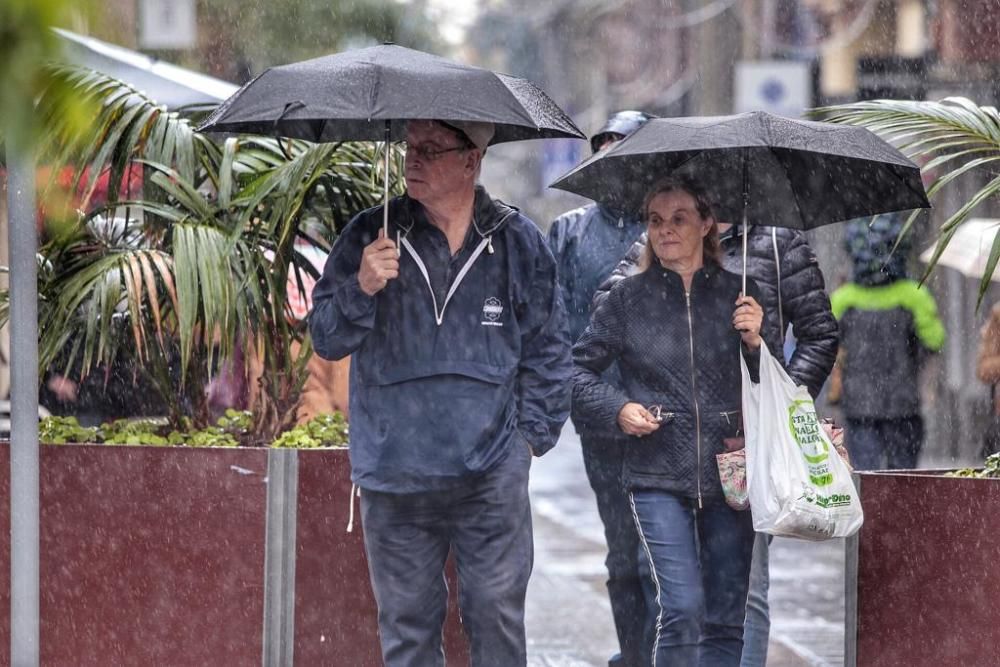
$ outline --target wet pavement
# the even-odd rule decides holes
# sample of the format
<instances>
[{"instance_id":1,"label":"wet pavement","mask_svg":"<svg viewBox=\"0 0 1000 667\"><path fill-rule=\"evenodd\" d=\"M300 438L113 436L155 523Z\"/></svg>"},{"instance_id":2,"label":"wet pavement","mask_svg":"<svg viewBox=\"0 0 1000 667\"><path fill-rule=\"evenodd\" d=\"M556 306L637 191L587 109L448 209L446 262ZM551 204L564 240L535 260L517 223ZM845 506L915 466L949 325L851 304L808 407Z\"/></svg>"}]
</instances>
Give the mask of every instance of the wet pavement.
<instances>
[{"instance_id":1,"label":"wet pavement","mask_svg":"<svg viewBox=\"0 0 1000 667\"><path fill-rule=\"evenodd\" d=\"M558 446L533 464L531 487L535 524L535 570L529 587L526 617L529 647L529 664L533 667L603 667L617 647L605 585L603 533L592 492L585 477L578 440L571 425L567 425ZM771 549L771 590L772 628L768 667L835 667L843 664L844 616L844 546L841 540L819 543L775 539Z\"/></svg>"}]
</instances>

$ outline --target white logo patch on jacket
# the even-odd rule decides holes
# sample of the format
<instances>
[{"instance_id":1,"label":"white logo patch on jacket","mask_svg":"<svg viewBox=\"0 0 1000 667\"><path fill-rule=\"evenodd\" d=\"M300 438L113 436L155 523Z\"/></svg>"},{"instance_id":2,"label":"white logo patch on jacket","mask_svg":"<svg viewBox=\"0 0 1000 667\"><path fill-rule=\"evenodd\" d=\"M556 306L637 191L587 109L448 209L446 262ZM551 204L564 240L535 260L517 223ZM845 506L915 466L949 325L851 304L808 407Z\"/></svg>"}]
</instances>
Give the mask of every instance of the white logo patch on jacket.
<instances>
[{"instance_id":1,"label":"white logo patch on jacket","mask_svg":"<svg viewBox=\"0 0 1000 667\"><path fill-rule=\"evenodd\" d=\"M502 302L497 297L488 297L485 301L483 307L483 321L480 323L485 326L493 326L502 327L503 323L499 321L504 309Z\"/></svg>"}]
</instances>

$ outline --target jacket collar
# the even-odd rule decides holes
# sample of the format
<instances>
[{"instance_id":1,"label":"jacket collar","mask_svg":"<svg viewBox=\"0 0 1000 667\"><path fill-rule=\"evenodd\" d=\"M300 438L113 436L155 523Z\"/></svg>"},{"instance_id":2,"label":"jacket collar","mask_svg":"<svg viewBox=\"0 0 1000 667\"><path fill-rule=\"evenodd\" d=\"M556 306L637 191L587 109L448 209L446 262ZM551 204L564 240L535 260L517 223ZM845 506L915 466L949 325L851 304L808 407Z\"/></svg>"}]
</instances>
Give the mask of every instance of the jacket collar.
<instances>
[{"instance_id":1,"label":"jacket collar","mask_svg":"<svg viewBox=\"0 0 1000 667\"><path fill-rule=\"evenodd\" d=\"M519 210L496 199L492 199L483 186L477 185L475 189L474 212L472 226L476 233L483 238L490 236L498 232ZM390 201L390 218L401 233L406 236L415 228L429 224L422 205L405 194Z\"/></svg>"},{"instance_id":2,"label":"jacket collar","mask_svg":"<svg viewBox=\"0 0 1000 667\"><path fill-rule=\"evenodd\" d=\"M620 218L626 225L641 224L642 222L640 217L617 208L603 203L598 202L597 207L605 221L609 223L617 223Z\"/></svg>"},{"instance_id":3,"label":"jacket collar","mask_svg":"<svg viewBox=\"0 0 1000 667\"><path fill-rule=\"evenodd\" d=\"M658 263L650 267L646 274L652 274L653 280L659 283L668 285L672 287L683 288L683 283L679 273L663 267ZM692 285L710 281L718 275L722 270L720 266L713 261L709 260L694 274Z\"/></svg>"}]
</instances>

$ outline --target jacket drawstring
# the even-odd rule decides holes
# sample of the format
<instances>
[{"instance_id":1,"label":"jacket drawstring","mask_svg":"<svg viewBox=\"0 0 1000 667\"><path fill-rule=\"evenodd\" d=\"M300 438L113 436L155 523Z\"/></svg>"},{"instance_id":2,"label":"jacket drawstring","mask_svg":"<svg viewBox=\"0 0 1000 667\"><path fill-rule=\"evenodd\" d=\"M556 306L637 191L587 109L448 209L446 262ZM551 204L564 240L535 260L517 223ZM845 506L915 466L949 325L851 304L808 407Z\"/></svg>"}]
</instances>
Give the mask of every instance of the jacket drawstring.
<instances>
[{"instance_id":1,"label":"jacket drawstring","mask_svg":"<svg viewBox=\"0 0 1000 667\"><path fill-rule=\"evenodd\" d=\"M361 490L356 484L352 483L351 490L349 496L349 521L346 530L349 533L353 532L355 509L355 504L354 499L356 495L360 499Z\"/></svg>"}]
</instances>

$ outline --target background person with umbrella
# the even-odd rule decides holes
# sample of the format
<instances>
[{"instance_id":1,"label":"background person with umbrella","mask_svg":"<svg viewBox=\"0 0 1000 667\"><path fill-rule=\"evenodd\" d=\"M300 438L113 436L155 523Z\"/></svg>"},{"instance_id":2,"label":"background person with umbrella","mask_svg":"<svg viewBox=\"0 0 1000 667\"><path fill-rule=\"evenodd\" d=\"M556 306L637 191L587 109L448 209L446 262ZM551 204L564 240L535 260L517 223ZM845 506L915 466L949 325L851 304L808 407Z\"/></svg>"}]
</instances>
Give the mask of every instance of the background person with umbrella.
<instances>
[{"instance_id":1,"label":"background person with umbrella","mask_svg":"<svg viewBox=\"0 0 1000 667\"><path fill-rule=\"evenodd\" d=\"M724 451L724 439L737 436L741 428L741 373L738 359L741 353L755 374L762 337L774 346L778 327L766 322L755 283L750 279L745 296L739 276L724 271L719 264L717 231L709 199L702 188L688 180L666 179L649 190L644 209L649 237L640 274L619 281L595 310L588 328L573 349L574 371L573 420L590 428L618 428L631 438L624 456L623 479L656 591L657 615L652 644L653 665L739 666L754 533L750 513L729 508L724 499L715 456ZM615 362L621 372L621 386L608 383L601 374Z\"/></svg>"},{"instance_id":2,"label":"background person with umbrella","mask_svg":"<svg viewBox=\"0 0 1000 667\"><path fill-rule=\"evenodd\" d=\"M537 226L519 212L491 198L476 182L483 154L495 130L489 123L414 121L408 125L406 161L407 194L389 202L390 234L383 233L381 207L358 214L337 240L314 294L310 327L315 350L327 360L353 354L350 401L352 480L362 488L361 511L371 579L378 606L383 659L388 666L444 665L440 638L448 599L443 573L449 551L456 557L462 619L470 640L473 665L525 666L524 601L534 553L527 483L531 457L551 449L568 414L570 362L564 309L557 285L555 263Z\"/></svg>"},{"instance_id":3,"label":"background person with umbrella","mask_svg":"<svg viewBox=\"0 0 1000 667\"><path fill-rule=\"evenodd\" d=\"M845 418L845 440L854 468L861 470L884 469L911 469L916 467L924 433L919 393L919 370L929 353L938 352L944 344L945 332L930 290L907 277L906 263L909 247L906 236L896 247L904 223L901 214L888 214L849 222L845 242L853 267L853 279L833 292L831 296L833 311L841 325L841 365L842 385L839 403Z\"/></svg>"},{"instance_id":4,"label":"background person with umbrella","mask_svg":"<svg viewBox=\"0 0 1000 667\"><path fill-rule=\"evenodd\" d=\"M997 386L1000 382L1000 302L992 306L987 322L982 327L977 357L976 374L978 379L990 387L991 419L983 434L981 456L986 457L1000 451L1000 395L997 390Z\"/></svg>"},{"instance_id":5,"label":"background person with umbrella","mask_svg":"<svg viewBox=\"0 0 1000 667\"><path fill-rule=\"evenodd\" d=\"M844 132L844 126L780 118L760 111L733 116L655 119L605 153L590 158L552 184L556 187L635 211L649 185L668 174L694 174L713 185L713 201L720 221L741 222L742 234L729 234L724 262L728 268L755 276L761 270L764 305L783 330L790 322L799 341L792 357L792 377L817 394L831 369L836 352L836 325L831 315L821 275L812 252L801 235L782 230L765 234L768 226L803 230L868 214L929 206L917 166L891 146L868 131ZM755 566L748 613L744 667L762 666L766 660L768 635L766 539L759 539L755 548ZM634 248L630 253L632 264L637 254Z\"/></svg>"},{"instance_id":6,"label":"background person with umbrella","mask_svg":"<svg viewBox=\"0 0 1000 667\"><path fill-rule=\"evenodd\" d=\"M605 562L608 573L607 588L619 644L620 652L609 661L609 665L639 666L647 662L650 648L646 646L645 629L653 618L654 596L647 578L640 571L640 566L645 567L645 558L639 559L640 544L626 493L621 484L622 464L628 441L618 429L594 430L575 424L581 440L581 448L587 477L595 496L605 535L608 552ZM558 266L558 279L568 314L570 339L575 343L587 326L595 292L634 241L644 230L644 223L640 216L595 203L566 212L555 219L549 229L548 240ZM650 118L645 112L629 110L614 113L590 140L593 153L627 137ZM610 368L605 379L618 383L617 370Z\"/></svg>"}]
</instances>

